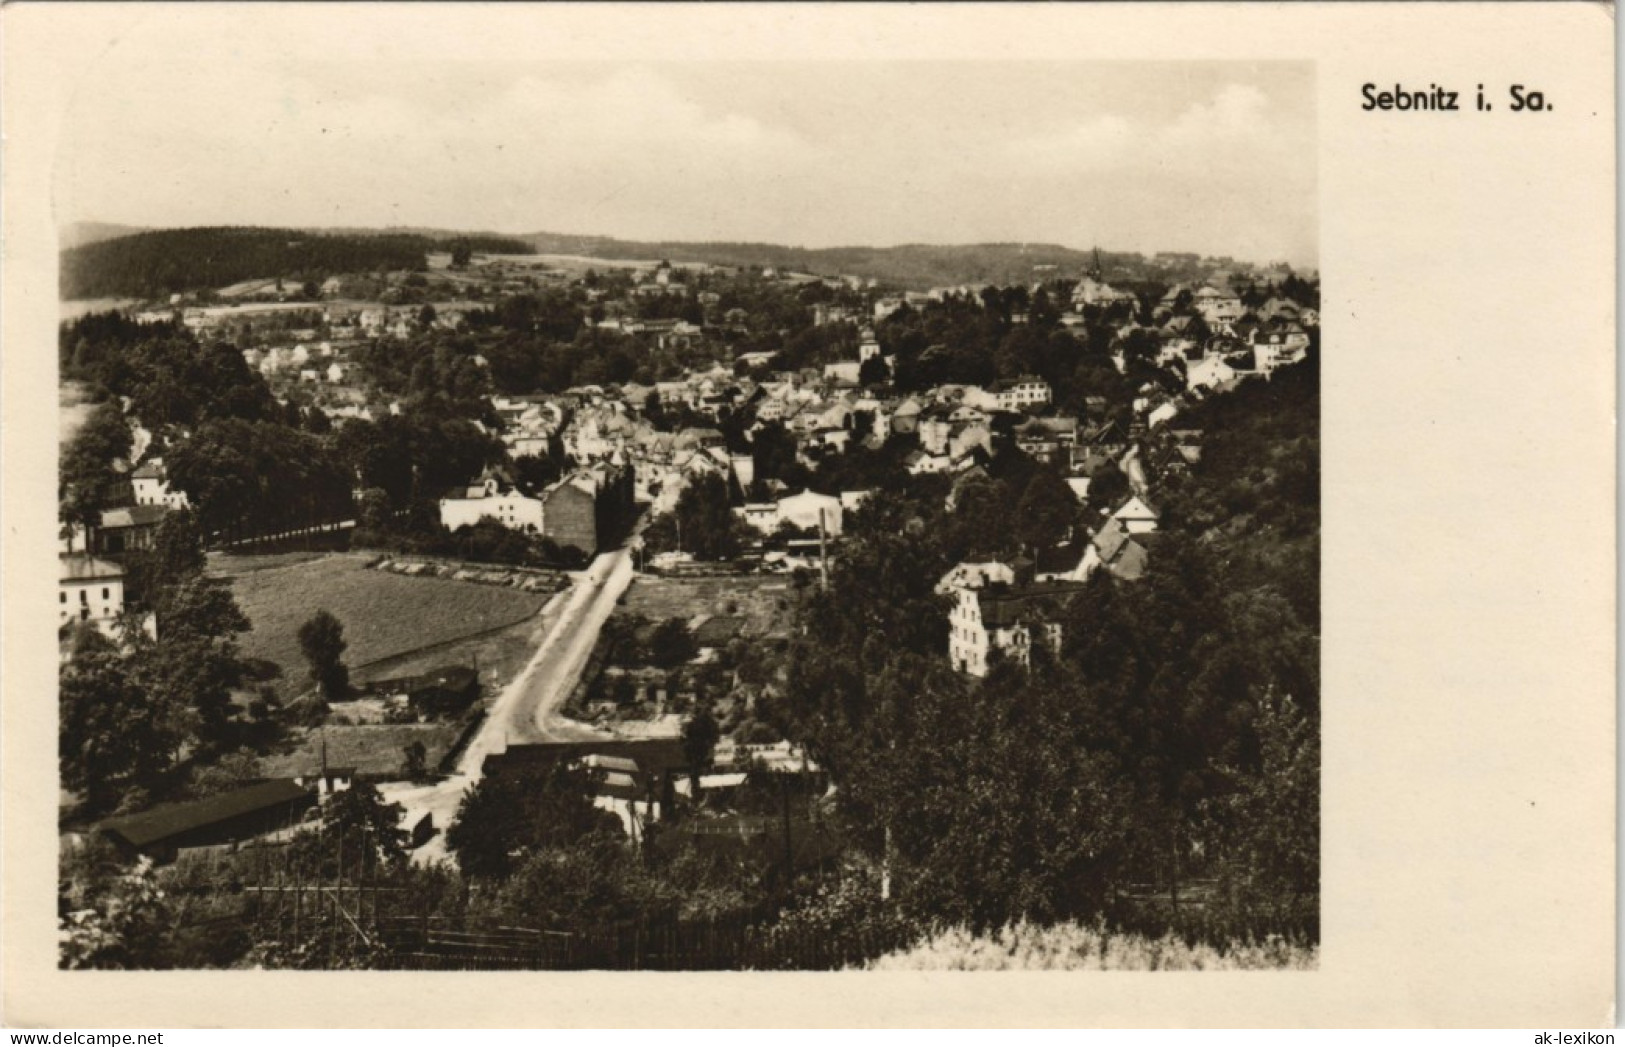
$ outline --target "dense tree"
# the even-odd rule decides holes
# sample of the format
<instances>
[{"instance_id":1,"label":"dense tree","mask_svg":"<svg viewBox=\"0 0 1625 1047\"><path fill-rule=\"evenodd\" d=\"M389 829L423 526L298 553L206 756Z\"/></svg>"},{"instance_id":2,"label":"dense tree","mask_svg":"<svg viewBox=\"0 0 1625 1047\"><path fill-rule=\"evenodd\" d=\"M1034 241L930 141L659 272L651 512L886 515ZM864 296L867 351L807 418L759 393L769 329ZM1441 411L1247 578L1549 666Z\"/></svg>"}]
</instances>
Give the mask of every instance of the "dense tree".
<instances>
[{"instance_id":1,"label":"dense tree","mask_svg":"<svg viewBox=\"0 0 1625 1047\"><path fill-rule=\"evenodd\" d=\"M1204 810L1214 821L1219 850L1231 861L1225 876L1229 904L1243 913L1266 912L1274 924L1313 931L1318 927L1319 857L1319 744L1317 727L1290 698L1272 696L1261 703L1255 725L1261 749L1256 770L1231 770L1233 790L1209 802Z\"/></svg>"},{"instance_id":2,"label":"dense tree","mask_svg":"<svg viewBox=\"0 0 1625 1047\"><path fill-rule=\"evenodd\" d=\"M692 480L680 495L674 515L681 548L700 560L729 560L740 550L740 524L731 511L727 479L708 475Z\"/></svg>"},{"instance_id":3,"label":"dense tree","mask_svg":"<svg viewBox=\"0 0 1625 1047\"><path fill-rule=\"evenodd\" d=\"M673 617L663 621L652 631L648 645L648 656L653 665L669 669L690 661L696 655L696 648L692 633L684 619Z\"/></svg>"},{"instance_id":4,"label":"dense tree","mask_svg":"<svg viewBox=\"0 0 1625 1047\"><path fill-rule=\"evenodd\" d=\"M132 675L129 665L116 651L107 650L77 655L63 668L60 684L59 755L64 786L82 794L86 807L93 812L110 810L125 790L157 791L164 776L172 767L182 738L181 718L164 693L146 688Z\"/></svg>"},{"instance_id":5,"label":"dense tree","mask_svg":"<svg viewBox=\"0 0 1625 1047\"><path fill-rule=\"evenodd\" d=\"M427 252L452 249L452 244L413 234L393 233L315 233L303 230L216 227L145 232L70 248L61 254L63 298L150 297L226 285L278 273L300 279L334 274L422 269ZM462 238L473 249L507 253L528 253L529 247L518 241L489 237Z\"/></svg>"},{"instance_id":6,"label":"dense tree","mask_svg":"<svg viewBox=\"0 0 1625 1047\"><path fill-rule=\"evenodd\" d=\"M165 592L184 581L202 575L206 566L202 537L195 514L186 509L169 511L157 527L152 548L130 551L125 558L126 574L125 597L126 607L147 611L154 610Z\"/></svg>"},{"instance_id":7,"label":"dense tree","mask_svg":"<svg viewBox=\"0 0 1625 1047\"><path fill-rule=\"evenodd\" d=\"M349 672L343 660L343 654L348 645L343 636L343 625L328 611L320 609L299 628L298 635L300 648L310 667L310 677L324 699L330 702L347 697L349 690Z\"/></svg>"},{"instance_id":8,"label":"dense tree","mask_svg":"<svg viewBox=\"0 0 1625 1047\"><path fill-rule=\"evenodd\" d=\"M60 921L62 966L67 969L160 969L172 966L176 958L172 936L178 919L173 904L158 883L158 875L149 859L141 859L134 868L114 876L88 899L89 906L63 906Z\"/></svg>"},{"instance_id":9,"label":"dense tree","mask_svg":"<svg viewBox=\"0 0 1625 1047\"><path fill-rule=\"evenodd\" d=\"M1038 468L1033 471L1016 508L1014 529L1021 543L1031 552L1052 547L1066 538L1078 516L1078 500L1058 472L1050 468Z\"/></svg>"},{"instance_id":10,"label":"dense tree","mask_svg":"<svg viewBox=\"0 0 1625 1047\"><path fill-rule=\"evenodd\" d=\"M682 739L684 755L689 767L692 786L692 796L697 799L700 795L700 776L711 766L716 746L722 734L710 702L702 702L684 724L682 730Z\"/></svg>"},{"instance_id":11,"label":"dense tree","mask_svg":"<svg viewBox=\"0 0 1625 1047\"><path fill-rule=\"evenodd\" d=\"M207 534L253 535L269 533L343 519L352 513L352 477L333 447L322 438L269 422L250 422L232 418L205 422L167 458L171 484L186 493L197 513L199 524Z\"/></svg>"},{"instance_id":12,"label":"dense tree","mask_svg":"<svg viewBox=\"0 0 1625 1047\"><path fill-rule=\"evenodd\" d=\"M228 586L216 579L200 575L186 578L157 592L155 602L157 641L138 636L132 656L133 676L148 692L161 695L175 707L186 711L193 733L204 748L212 750L230 745L231 692L245 674L236 637L250 626L234 600Z\"/></svg>"},{"instance_id":13,"label":"dense tree","mask_svg":"<svg viewBox=\"0 0 1625 1047\"><path fill-rule=\"evenodd\" d=\"M593 833L606 833L618 838L621 826L615 816L592 806L593 776L587 769L562 761L529 773L483 777L465 796L455 819L446 832L446 843L465 875L472 877L505 877L526 854L571 845Z\"/></svg>"},{"instance_id":14,"label":"dense tree","mask_svg":"<svg viewBox=\"0 0 1625 1047\"><path fill-rule=\"evenodd\" d=\"M86 548L93 547L95 530L99 527L101 511L114 504L115 492L124 479L114 464L128 458L133 443L130 428L116 402L106 401L95 408L63 451L59 472L59 514L63 523L80 529L86 534Z\"/></svg>"}]
</instances>

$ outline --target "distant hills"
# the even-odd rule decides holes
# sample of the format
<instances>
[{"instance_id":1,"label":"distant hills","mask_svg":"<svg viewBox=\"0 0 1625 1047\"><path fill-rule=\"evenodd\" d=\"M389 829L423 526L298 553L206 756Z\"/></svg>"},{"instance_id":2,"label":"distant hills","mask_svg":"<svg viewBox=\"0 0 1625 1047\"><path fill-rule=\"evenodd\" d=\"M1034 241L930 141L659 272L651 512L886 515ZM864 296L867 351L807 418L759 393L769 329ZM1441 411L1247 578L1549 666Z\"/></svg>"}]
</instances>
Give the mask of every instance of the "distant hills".
<instances>
[{"instance_id":1,"label":"distant hills","mask_svg":"<svg viewBox=\"0 0 1625 1047\"><path fill-rule=\"evenodd\" d=\"M155 298L177 293L225 286L249 279L277 277L297 284L338 274L421 268L427 252L451 250L452 240L466 240L473 250L524 253L530 247L522 240L479 237L438 238L403 232L337 233L243 227L214 227L173 230L149 230L110 239L94 240L64 249L60 255L60 295L64 300L120 297Z\"/></svg>"},{"instance_id":2,"label":"distant hills","mask_svg":"<svg viewBox=\"0 0 1625 1047\"><path fill-rule=\"evenodd\" d=\"M722 242L645 242L533 232L524 237L541 253L575 254L610 259L665 259L675 262L702 262L731 266L755 266L824 275L852 275L921 290L934 286L1000 284L1032 280L1035 265L1055 265L1062 275L1077 276L1092 264L1094 254L1053 244L1007 243L956 245L913 244L885 247L804 248L760 243ZM1102 265L1140 260L1138 255L1101 254Z\"/></svg>"},{"instance_id":3,"label":"distant hills","mask_svg":"<svg viewBox=\"0 0 1625 1047\"><path fill-rule=\"evenodd\" d=\"M860 277L908 289L1027 282L1039 274L1076 278L1095 265L1095 253L1054 244L1014 243L807 248L762 243L641 241L541 232L510 236L425 228L303 230L226 227L150 231L103 223L79 223L64 230L61 266L63 298L150 297L223 286L243 280L276 276L302 281L341 273L418 267L427 251L446 251L459 240L482 252L564 254L618 260L657 260ZM1098 258L1107 278L1127 282L1204 279L1214 269L1248 266L1186 254L1159 255L1154 261L1136 253L1101 251Z\"/></svg>"}]
</instances>

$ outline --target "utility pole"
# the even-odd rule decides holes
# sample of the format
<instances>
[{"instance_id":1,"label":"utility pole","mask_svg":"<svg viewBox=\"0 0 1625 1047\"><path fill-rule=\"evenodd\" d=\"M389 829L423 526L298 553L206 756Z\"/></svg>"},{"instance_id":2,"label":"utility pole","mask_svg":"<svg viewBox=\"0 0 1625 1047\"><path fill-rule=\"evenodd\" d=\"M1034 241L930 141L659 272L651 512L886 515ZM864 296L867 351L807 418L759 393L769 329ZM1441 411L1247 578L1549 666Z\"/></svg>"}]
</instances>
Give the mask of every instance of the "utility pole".
<instances>
[{"instance_id":1,"label":"utility pole","mask_svg":"<svg viewBox=\"0 0 1625 1047\"><path fill-rule=\"evenodd\" d=\"M820 559L821 589L827 591L829 587L829 580L826 531L825 526L825 514L826 510L821 507L819 511L819 537Z\"/></svg>"}]
</instances>

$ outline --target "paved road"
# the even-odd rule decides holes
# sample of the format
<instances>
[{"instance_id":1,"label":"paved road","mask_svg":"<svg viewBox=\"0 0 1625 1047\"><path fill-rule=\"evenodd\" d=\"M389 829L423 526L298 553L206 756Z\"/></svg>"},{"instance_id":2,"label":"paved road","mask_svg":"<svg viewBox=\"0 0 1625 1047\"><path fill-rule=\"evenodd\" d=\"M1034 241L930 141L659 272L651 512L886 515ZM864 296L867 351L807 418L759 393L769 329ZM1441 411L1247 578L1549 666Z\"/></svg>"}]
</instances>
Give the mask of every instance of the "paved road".
<instances>
[{"instance_id":1,"label":"paved road","mask_svg":"<svg viewBox=\"0 0 1625 1047\"><path fill-rule=\"evenodd\" d=\"M599 556L586 571L580 573L569 591L558 598L566 601L557 619L530 661L490 707L484 722L463 753L453 775L432 785L386 784L380 790L386 800L404 806L408 825L430 812L440 833L413 855L418 862L434 862L446 857L442 833L454 817L462 796L479 778L485 756L523 742L575 740L600 736L597 732L559 715L559 709L579 679L603 625L634 576L630 553L622 548Z\"/></svg>"}]
</instances>

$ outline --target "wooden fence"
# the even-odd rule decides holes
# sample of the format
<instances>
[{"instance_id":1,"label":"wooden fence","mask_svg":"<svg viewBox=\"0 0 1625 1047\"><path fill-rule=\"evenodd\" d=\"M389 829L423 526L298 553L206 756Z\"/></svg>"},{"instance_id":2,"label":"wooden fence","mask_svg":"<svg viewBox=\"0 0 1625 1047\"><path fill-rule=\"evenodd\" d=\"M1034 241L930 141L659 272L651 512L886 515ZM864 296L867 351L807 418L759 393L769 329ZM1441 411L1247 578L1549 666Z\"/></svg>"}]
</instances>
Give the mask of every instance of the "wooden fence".
<instances>
[{"instance_id":1,"label":"wooden fence","mask_svg":"<svg viewBox=\"0 0 1625 1047\"><path fill-rule=\"evenodd\" d=\"M899 928L863 927L834 931L806 926L767 925L742 916L700 921L634 922L563 931L490 924L474 929L440 917L401 917L383 920L378 933L395 965L403 969L454 970L517 969L542 970L690 971L709 970L833 970L856 965L912 943L914 936Z\"/></svg>"}]
</instances>

